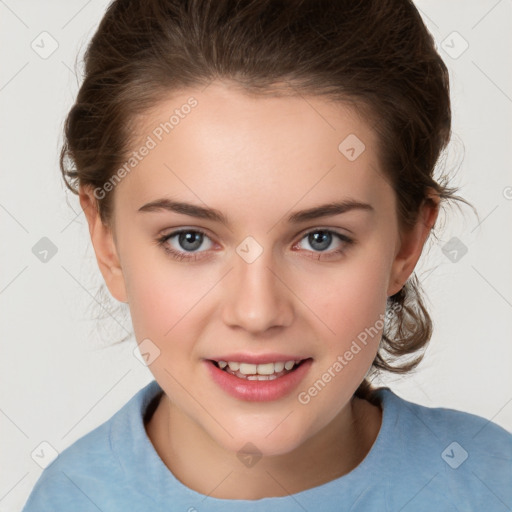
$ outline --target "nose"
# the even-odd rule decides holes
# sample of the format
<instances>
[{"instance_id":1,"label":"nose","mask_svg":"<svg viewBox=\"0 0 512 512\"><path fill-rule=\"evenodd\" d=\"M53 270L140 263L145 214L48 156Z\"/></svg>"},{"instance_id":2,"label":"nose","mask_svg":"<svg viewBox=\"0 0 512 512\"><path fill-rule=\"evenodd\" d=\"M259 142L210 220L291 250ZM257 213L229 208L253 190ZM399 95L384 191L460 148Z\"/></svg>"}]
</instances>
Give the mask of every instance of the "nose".
<instances>
[{"instance_id":1,"label":"nose","mask_svg":"<svg viewBox=\"0 0 512 512\"><path fill-rule=\"evenodd\" d=\"M265 332L273 327L285 327L292 324L294 313L292 298L293 294L287 286L283 278L272 263L270 251L263 251L262 255L250 264L235 254L235 268L227 277L229 281L223 309L223 321L231 327L238 327L254 334Z\"/></svg>"}]
</instances>

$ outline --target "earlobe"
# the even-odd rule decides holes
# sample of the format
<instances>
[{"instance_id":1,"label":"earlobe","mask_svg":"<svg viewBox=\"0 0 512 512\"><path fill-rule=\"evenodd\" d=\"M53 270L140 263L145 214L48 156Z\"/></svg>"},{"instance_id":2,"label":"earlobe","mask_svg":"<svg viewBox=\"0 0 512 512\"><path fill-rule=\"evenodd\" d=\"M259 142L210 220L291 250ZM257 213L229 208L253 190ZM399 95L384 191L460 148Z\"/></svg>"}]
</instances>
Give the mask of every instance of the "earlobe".
<instances>
[{"instance_id":1,"label":"earlobe","mask_svg":"<svg viewBox=\"0 0 512 512\"><path fill-rule=\"evenodd\" d=\"M406 232L401 233L399 246L392 266L387 295L391 296L397 293L404 285L407 280L414 270L422 252L425 243L431 230L435 224L439 211L439 196L436 194L430 194L423 204L416 225Z\"/></svg>"},{"instance_id":2,"label":"earlobe","mask_svg":"<svg viewBox=\"0 0 512 512\"><path fill-rule=\"evenodd\" d=\"M114 298L121 302L127 302L125 284L121 264L111 228L105 225L101 219L97 206L97 201L90 188L80 187L79 194L80 203L86 217L88 224L91 240L99 268L110 292Z\"/></svg>"}]
</instances>

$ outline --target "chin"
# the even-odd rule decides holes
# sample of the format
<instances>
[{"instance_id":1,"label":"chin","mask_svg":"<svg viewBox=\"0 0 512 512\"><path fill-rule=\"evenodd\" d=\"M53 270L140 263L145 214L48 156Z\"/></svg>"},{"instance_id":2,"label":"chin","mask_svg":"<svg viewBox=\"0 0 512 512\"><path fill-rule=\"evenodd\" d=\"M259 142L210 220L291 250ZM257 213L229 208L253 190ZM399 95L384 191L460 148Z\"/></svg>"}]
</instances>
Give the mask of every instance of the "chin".
<instances>
[{"instance_id":1,"label":"chin","mask_svg":"<svg viewBox=\"0 0 512 512\"><path fill-rule=\"evenodd\" d=\"M266 422L264 427L261 425L249 426L246 424L242 427L239 423L226 425L226 429L234 436L223 435L221 439L215 438L216 442L226 450L236 453L239 458L246 452L252 452L259 457L263 456L266 457L283 455L292 452L300 447L309 437L308 433L305 431L304 426L299 424L291 425L283 421L284 416L272 422Z\"/></svg>"}]
</instances>

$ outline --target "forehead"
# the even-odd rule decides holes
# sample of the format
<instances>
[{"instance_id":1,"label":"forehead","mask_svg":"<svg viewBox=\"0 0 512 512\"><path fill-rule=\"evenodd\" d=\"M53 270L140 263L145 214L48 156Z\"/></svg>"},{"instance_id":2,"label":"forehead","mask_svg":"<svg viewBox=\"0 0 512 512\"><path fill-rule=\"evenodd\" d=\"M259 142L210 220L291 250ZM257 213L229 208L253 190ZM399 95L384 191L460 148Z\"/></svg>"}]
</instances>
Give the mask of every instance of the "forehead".
<instances>
[{"instance_id":1,"label":"forehead","mask_svg":"<svg viewBox=\"0 0 512 512\"><path fill-rule=\"evenodd\" d=\"M225 198L233 205L238 203L265 209L268 205L290 207L304 196L304 207L309 197L316 204L315 197L333 200L348 196L369 202L381 200L383 189L388 187L377 158L377 139L369 123L347 104L334 103L318 96L287 96L273 97L249 95L228 85L213 82L205 90L191 89L165 98L136 121L137 142L133 144L133 152L145 146L149 148L118 186L119 201L140 205L166 194L213 202L218 201L215 208L226 209Z\"/></svg>"}]
</instances>

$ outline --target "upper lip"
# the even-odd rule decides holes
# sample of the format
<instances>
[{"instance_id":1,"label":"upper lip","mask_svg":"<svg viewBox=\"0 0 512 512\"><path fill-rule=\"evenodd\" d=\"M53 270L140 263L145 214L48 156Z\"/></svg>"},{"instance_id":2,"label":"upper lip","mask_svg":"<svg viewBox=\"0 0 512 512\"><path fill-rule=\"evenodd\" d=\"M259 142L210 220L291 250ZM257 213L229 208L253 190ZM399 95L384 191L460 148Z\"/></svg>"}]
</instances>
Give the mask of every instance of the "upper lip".
<instances>
[{"instance_id":1,"label":"upper lip","mask_svg":"<svg viewBox=\"0 0 512 512\"><path fill-rule=\"evenodd\" d=\"M237 362L253 364L262 364L275 362L299 361L310 358L302 356L281 354L273 353L260 354L238 353L233 353L231 354L209 358L209 359L214 361Z\"/></svg>"}]
</instances>

